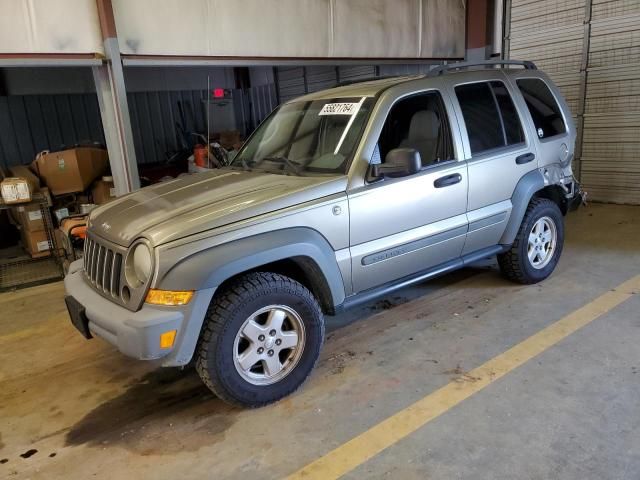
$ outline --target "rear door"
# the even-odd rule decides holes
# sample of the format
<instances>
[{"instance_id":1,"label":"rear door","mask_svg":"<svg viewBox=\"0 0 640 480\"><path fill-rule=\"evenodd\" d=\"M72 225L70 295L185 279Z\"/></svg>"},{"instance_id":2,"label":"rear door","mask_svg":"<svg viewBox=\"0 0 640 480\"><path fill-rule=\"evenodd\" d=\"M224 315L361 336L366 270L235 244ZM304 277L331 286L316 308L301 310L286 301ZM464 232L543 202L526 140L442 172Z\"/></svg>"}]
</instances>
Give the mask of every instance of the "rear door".
<instances>
[{"instance_id":1,"label":"rear door","mask_svg":"<svg viewBox=\"0 0 640 480\"><path fill-rule=\"evenodd\" d=\"M498 244L510 215L512 206L511 198L518 182L526 173L537 168L538 164L534 147L529 140L523 119L514 104L510 87L503 77L499 76L494 79L461 83L454 85L452 95L461 119L460 126L469 157L468 162L469 187L468 202L468 213L469 229L466 242L462 253L465 254Z\"/></svg>"}]
</instances>

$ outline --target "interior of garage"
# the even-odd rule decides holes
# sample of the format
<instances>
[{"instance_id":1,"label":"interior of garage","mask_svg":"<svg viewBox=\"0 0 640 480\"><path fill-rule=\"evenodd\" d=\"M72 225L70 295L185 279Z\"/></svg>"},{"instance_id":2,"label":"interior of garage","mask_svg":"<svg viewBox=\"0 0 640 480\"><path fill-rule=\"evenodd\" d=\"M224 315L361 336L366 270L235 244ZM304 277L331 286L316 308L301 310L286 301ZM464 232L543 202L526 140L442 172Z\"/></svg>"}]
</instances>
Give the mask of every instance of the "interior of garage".
<instances>
[{"instance_id":1,"label":"interior of garage","mask_svg":"<svg viewBox=\"0 0 640 480\"><path fill-rule=\"evenodd\" d=\"M640 468L637 404L640 363L640 279L640 3L629 0L268 0L166 2L111 0L55 0L48 2L2 0L0 24L0 181L15 193L0 199L0 459L0 472L8 478L328 478L637 478ZM458 271L407 286L344 311L325 312L326 336L316 369L296 393L264 408L248 409L228 405L201 382L192 362L180 369L128 358L102 339L84 340L70 321L63 278L86 253L90 212L146 187L191 177L202 178L229 165L255 130L281 105L326 89L395 77L424 77L435 68L459 62L481 62L522 59L534 62L558 87L571 111L577 134L572 170L587 196L583 206L565 217L565 242L561 260L552 276L538 284L515 285L501 278L496 255L484 257Z\"/></svg>"}]
</instances>

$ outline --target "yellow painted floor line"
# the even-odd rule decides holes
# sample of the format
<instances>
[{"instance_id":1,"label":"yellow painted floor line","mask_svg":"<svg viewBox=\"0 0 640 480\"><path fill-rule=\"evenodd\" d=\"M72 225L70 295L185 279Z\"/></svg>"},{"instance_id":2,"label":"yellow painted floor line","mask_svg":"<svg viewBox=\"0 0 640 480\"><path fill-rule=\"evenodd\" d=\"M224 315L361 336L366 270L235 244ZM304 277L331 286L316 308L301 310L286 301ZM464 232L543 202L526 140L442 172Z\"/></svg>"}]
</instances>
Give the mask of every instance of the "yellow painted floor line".
<instances>
[{"instance_id":1,"label":"yellow painted floor line","mask_svg":"<svg viewBox=\"0 0 640 480\"><path fill-rule=\"evenodd\" d=\"M548 349L563 339L619 305L636 293L640 293L640 274L607 292L585 305L475 369L465 374L465 378L474 377L472 382L455 380L388 418L289 476L288 479L336 479L357 467L400 440L406 437L472 395L478 392L516 368Z\"/></svg>"}]
</instances>

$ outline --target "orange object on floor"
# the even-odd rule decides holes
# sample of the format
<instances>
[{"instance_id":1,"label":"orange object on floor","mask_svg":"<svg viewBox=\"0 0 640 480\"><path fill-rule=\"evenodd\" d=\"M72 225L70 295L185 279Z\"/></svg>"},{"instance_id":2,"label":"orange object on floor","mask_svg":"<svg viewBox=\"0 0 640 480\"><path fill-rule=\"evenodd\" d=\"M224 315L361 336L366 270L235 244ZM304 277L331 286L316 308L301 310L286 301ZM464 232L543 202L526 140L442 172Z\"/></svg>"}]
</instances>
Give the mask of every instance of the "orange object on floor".
<instances>
[{"instance_id":1,"label":"orange object on floor","mask_svg":"<svg viewBox=\"0 0 640 480\"><path fill-rule=\"evenodd\" d=\"M207 167L206 161L207 153L205 146L197 143L194 147L194 161L197 166L202 167Z\"/></svg>"}]
</instances>

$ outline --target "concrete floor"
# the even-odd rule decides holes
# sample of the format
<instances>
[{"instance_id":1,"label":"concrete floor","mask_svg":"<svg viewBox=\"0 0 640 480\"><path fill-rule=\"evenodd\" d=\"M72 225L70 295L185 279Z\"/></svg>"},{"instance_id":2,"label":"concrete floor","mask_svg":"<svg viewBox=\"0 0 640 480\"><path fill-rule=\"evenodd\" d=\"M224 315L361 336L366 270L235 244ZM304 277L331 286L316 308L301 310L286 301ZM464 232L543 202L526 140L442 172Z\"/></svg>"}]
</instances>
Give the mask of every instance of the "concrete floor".
<instances>
[{"instance_id":1,"label":"concrete floor","mask_svg":"<svg viewBox=\"0 0 640 480\"><path fill-rule=\"evenodd\" d=\"M328 321L330 331L318 368L299 393L279 403L259 410L245 411L228 407L210 394L192 371L157 369L151 364L126 359L100 340L84 341L69 324L62 300L62 286L55 284L0 295L0 477L53 479L120 478L174 479L179 478L280 478L298 469L451 381L474 381L463 375L640 272L640 208L595 204L568 217L566 248L556 273L541 285L518 286L504 281L493 267L468 269L401 292ZM427 478L640 479L640 295L636 295L348 473L345 478Z\"/></svg>"}]
</instances>

